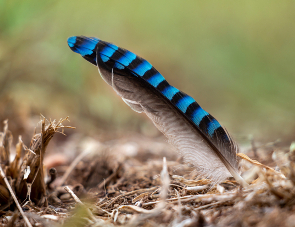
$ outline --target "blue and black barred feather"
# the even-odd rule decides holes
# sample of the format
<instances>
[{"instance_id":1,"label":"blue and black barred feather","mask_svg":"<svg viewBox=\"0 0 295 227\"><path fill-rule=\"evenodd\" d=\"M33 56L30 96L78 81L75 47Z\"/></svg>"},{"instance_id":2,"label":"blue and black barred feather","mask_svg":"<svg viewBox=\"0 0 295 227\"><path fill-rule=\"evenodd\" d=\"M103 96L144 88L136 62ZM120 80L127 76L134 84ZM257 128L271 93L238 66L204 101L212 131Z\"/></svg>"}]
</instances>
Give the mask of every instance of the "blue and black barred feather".
<instances>
[{"instance_id":1,"label":"blue and black barred feather","mask_svg":"<svg viewBox=\"0 0 295 227\"><path fill-rule=\"evenodd\" d=\"M200 107L198 103L190 96L170 85L165 79L150 63L131 52L115 45L95 38L91 38L80 36L76 36L68 38L68 45L74 52L78 53L88 61L97 66L102 77L132 109L138 112L145 112L160 131L162 131L169 140L179 151L184 158L186 162L193 164L200 173L216 182L218 182L230 176L234 176L239 183L246 186L246 183L240 176L238 172L237 147L227 132L214 117Z\"/></svg>"}]
</instances>

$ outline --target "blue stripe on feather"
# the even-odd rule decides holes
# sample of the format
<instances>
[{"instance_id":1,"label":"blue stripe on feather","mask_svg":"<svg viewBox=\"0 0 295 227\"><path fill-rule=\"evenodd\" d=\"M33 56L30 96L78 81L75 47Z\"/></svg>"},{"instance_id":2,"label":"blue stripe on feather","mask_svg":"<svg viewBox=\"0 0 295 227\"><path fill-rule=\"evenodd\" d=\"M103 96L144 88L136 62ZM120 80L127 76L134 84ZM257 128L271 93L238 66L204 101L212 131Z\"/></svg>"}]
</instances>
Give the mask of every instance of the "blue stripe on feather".
<instances>
[{"instance_id":1,"label":"blue stripe on feather","mask_svg":"<svg viewBox=\"0 0 295 227\"><path fill-rule=\"evenodd\" d=\"M200 107L196 109L193 113L191 119L198 127L200 124L200 123L204 117L209 115L209 113L204 110Z\"/></svg>"},{"instance_id":2,"label":"blue stripe on feather","mask_svg":"<svg viewBox=\"0 0 295 227\"><path fill-rule=\"evenodd\" d=\"M180 91L176 88L170 85L164 89L161 93L167 98L170 100L172 100L173 96Z\"/></svg>"},{"instance_id":3,"label":"blue stripe on feather","mask_svg":"<svg viewBox=\"0 0 295 227\"><path fill-rule=\"evenodd\" d=\"M215 119L213 119L213 120L209 122L207 129L209 135L212 137L214 132L217 128L221 127L221 126L217 120Z\"/></svg>"},{"instance_id":4,"label":"blue stripe on feather","mask_svg":"<svg viewBox=\"0 0 295 227\"><path fill-rule=\"evenodd\" d=\"M165 78L159 73L157 73L151 77L147 80L150 84L156 88L161 82L165 80Z\"/></svg>"},{"instance_id":5,"label":"blue stripe on feather","mask_svg":"<svg viewBox=\"0 0 295 227\"><path fill-rule=\"evenodd\" d=\"M195 102L195 100L191 97L189 96L185 96L181 98L176 104L177 107L184 113L185 113L188 107L191 103Z\"/></svg>"},{"instance_id":6,"label":"blue stripe on feather","mask_svg":"<svg viewBox=\"0 0 295 227\"><path fill-rule=\"evenodd\" d=\"M105 62L109 60L115 52L119 49L118 46L109 43L100 53L100 54L102 58L102 61ZM103 55L105 57L102 57Z\"/></svg>"},{"instance_id":7,"label":"blue stripe on feather","mask_svg":"<svg viewBox=\"0 0 295 227\"><path fill-rule=\"evenodd\" d=\"M75 37L72 37L68 38L68 44L74 52L81 54L84 58L84 56L93 54L93 50L94 51L96 46L99 41L99 39L95 38L89 38L81 40L77 40L77 37L73 36Z\"/></svg>"},{"instance_id":8,"label":"blue stripe on feather","mask_svg":"<svg viewBox=\"0 0 295 227\"><path fill-rule=\"evenodd\" d=\"M129 51L128 51L117 61L120 62L122 65L127 66L138 56L133 53Z\"/></svg>"},{"instance_id":9,"label":"blue stripe on feather","mask_svg":"<svg viewBox=\"0 0 295 227\"><path fill-rule=\"evenodd\" d=\"M148 62L145 60L143 60L141 64L139 64L135 69L134 67L133 71L140 76L143 76L146 72L152 68L152 65Z\"/></svg>"},{"instance_id":10,"label":"blue stripe on feather","mask_svg":"<svg viewBox=\"0 0 295 227\"><path fill-rule=\"evenodd\" d=\"M70 47L74 47L74 46L76 42L76 37L75 36L73 37L69 37L67 41L69 46Z\"/></svg>"},{"instance_id":11,"label":"blue stripe on feather","mask_svg":"<svg viewBox=\"0 0 295 227\"><path fill-rule=\"evenodd\" d=\"M100 54L100 56L103 62L107 62L109 59L110 58L104 55Z\"/></svg>"},{"instance_id":12,"label":"blue stripe on feather","mask_svg":"<svg viewBox=\"0 0 295 227\"><path fill-rule=\"evenodd\" d=\"M118 62L115 62L114 67L118 69L122 70L126 67L124 65Z\"/></svg>"}]
</instances>

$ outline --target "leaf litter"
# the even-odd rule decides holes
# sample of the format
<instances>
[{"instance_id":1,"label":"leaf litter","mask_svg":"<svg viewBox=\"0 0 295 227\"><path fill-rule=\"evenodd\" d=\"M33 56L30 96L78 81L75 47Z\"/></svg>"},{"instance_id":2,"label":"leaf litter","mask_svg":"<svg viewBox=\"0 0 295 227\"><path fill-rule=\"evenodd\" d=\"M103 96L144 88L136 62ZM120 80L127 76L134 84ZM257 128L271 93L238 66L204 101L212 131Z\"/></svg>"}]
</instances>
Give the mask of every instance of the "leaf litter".
<instances>
[{"instance_id":1,"label":"leaf litter","mask_svg":"<svg viewBox=\"0 0 295 227\"><path fill-rule=\"evenodd\" d=\"M229 179L215 186L207 179L198 178L198 173L178 159L176 154L169 145L158 140L136 135L121 139L103 142L93 138L82 138L73 134L67 141L58 145L65 147L63 153L47 154L46 149L56 133L64 134L64 129L74 127L63 125L67 118L56 121L47 120L42 116L40 133L34 133L29 146L25 145L20 136L14 148L12 133L8 129L8 121L4 121L3 132L0 132L0 151L1 163L0 194L1 226L158 226L291 226L295 226L295 142L289 148L279 147L275 142L269 146L253 147L245 154L237 154L241 161L241 169L243 176L250 185L246 188L241 188L234 179Z\"/></svg>"}]
</instances>

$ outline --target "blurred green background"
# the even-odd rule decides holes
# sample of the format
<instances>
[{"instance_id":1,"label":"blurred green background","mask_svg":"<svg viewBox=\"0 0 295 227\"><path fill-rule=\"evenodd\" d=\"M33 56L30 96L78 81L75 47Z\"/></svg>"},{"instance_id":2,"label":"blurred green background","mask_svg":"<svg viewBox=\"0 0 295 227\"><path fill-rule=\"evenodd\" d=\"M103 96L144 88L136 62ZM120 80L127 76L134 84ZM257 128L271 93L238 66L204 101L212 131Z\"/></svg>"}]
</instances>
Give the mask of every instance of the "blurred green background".
<instances>
[{"instance_id":1,"label":"blurred green background","mask_svg":"<svg viewBox=\"0 0 295 227\"><path fill-rule=\"evenodd\" d=\"M100 77L96 68L71 51L67 45L67 37L77 35L94 36L130 50L146 59L158 69L170 83L195 98L200 105L218 119L236 137L252 135L256 138L272 139L283 138L293 139L295 130L295 107L294 103L295 65L295 1L154 1L111 1L37 1L28 0L24 1L0 0L0 120L8 119L19 127L27 119L42 114L48 118L58 118L70 116L72 126L77 126L77 131L86 132L95 130L106 131L144 131L145 127L154 128L144 115L133 112Z\"/></svg>"}]
</instances>

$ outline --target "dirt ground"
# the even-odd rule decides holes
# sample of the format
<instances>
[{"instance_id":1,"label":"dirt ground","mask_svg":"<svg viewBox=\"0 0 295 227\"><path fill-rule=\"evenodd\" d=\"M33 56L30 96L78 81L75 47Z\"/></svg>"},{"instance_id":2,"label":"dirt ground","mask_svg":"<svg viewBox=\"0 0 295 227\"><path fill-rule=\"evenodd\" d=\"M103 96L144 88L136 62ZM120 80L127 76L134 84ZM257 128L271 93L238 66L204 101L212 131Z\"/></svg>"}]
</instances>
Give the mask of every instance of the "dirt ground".
<instances>
[{"instance_id":1,"label":"dirt ground","mask_svg":"<svg viewBox=\"0 0 295 227\"><path fill-rule=\"evenodd\" d=\"M199 178L197 172L192 168L184 164L172 147L162 138L152 138L137 134L127 135L123 138L102 141L93 136L83 136L77 133L66 119L51 121L41 117L41 122L35 122L36 130L29 144L25 144L20 136L17 140L17 135L12 135L10 128L15 122L4 122L1 127L0 134L1 169L0 192L1 215L0 226L160 226L289 226L295 226L295 144L282 145L276 142L264 144L254 141L250 147L240 146L240 151L247 155L240 154L242 176L251 185L244 189L236 183L234 179L229 179L219 184L215 185L207 179ZM64 133L69 135L65 138Z\"/></svg>"}]
</instances>

